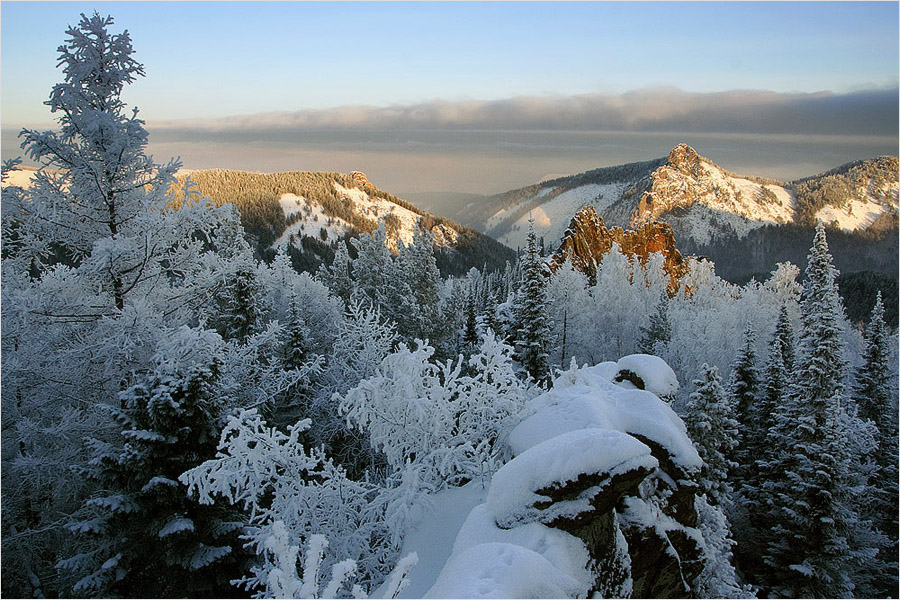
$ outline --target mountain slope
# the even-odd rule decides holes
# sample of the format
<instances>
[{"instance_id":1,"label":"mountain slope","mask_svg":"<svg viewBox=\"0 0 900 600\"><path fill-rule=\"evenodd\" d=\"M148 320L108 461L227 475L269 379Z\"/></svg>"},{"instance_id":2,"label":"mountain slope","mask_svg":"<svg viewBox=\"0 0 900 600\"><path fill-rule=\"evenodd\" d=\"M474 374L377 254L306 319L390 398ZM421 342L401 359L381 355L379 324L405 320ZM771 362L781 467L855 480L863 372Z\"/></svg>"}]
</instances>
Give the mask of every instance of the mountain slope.
<instances>
[{"instance_id":1,"label":"mountain slope","mask_svg":"<svg viewBox=\"0 0 900 600\"><path fill-rule=\"evenodd\" d=\"M396 250L399 243L410 244L416 227L427 229L434 235L438 266L444 274L462 274L472 267L494 269L503 268L507 260L514 260L513 251L481 233L425 211L371 184L362 172L343 173L317 172L252 173L241 171L215 169L186 172L178 177L182 186L188 177L195 183L200 193L211 198L216 205L232 202L239 210L244 228L261 256L271 255L278 249L287 247L297 263L304 268L313 269L322 261L329 262L339 240L373 230L382 222L387 230L389 248Z\"/></svg>"},{"instance_id":2,"label":"mountain slope","mask_svg":"<svg viewBox=\"0 0 900 600\"><path fill-rule=\"evenodd\" d=\"M679 143L666 158L601 169L537 184L486 199L471 211L474 218L478 212L485 220L485 232L513 248L524 244L528 218L534 218L536 231L548 245L557 245L573 214L588 204L611 226L635 227L647 222L664 221L671 225L677 238L701 247L732 238L744 238L751 232L768 225L775 226L795 223L810 226L821 219L844 231L882 231L896 227L898 208L898 159L889 156L848 164L818 176L790 183L732 174L700 155L690 146Z\"/></svg>"}]
</instances>

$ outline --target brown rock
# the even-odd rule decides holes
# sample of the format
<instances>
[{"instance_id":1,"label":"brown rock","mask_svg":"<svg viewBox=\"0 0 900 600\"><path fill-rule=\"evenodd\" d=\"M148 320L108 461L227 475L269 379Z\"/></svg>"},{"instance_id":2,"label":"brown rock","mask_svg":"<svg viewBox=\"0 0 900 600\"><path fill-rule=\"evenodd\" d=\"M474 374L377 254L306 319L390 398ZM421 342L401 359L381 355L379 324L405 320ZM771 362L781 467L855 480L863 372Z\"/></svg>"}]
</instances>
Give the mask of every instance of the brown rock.
<instances>
[{"instance_id":1,"label":"brown rock","mask_svg":"<svg viewBox=\"0 0 900 600\"><path fill-rule=\"evenodd\" d=\"M667 290L670 296L674 296L678 291L681 278L685 276L689 270L688 263L675 246L674 234L670 226L664 223L646 223L636 229L626 231L619 227L607 228L592 206L584 206L572 219L559 247L548 262L553 272L568 260L577 269L586 274L592 285L596 283L597 269L604 255L610 251L614 242L618 244L623 254L638 260L644 266L652 253L661 252L665 258L664 268L670 279Z\"/></svg>"},{"instance_id":2,"label":"brown rock","mask_svg":"<svg viewBox=\"0 0 900 600\"><path fill-rule=\"evenodd\" d=\"M704 185L700 180L706 172L703 166L704 159L692 148L685 144L678 144L671 152L665 164L656 169L651 176L651 185L649 190L644 192L631 217L630 224L633 228L648 223L657 221L663 214L679 208L686 209L695 203L700 192L704 190Z\"/></svg>"}]
</instances>

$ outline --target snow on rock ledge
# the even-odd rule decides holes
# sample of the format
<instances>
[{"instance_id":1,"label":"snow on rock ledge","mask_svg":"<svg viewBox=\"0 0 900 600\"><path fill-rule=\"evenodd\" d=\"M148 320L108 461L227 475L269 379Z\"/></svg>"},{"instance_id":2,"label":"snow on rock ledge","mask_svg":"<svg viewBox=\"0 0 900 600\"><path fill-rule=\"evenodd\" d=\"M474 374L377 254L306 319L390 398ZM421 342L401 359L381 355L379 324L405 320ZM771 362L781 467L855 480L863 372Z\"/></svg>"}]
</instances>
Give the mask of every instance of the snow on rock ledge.
<instances>
[{"instance_id":1,"label":"snow on rock ledge","mask_svg":"<svg viewBox=\"0 0 900 600\"><path fill-rule=\"evenodd\" d=\"M639 473L638 482L658 465L647 446L631 436L611 429L581 429L559 435L526 450L500 469L493 477L486 504L494 515L498 526L508 529L518 524L538 521L547 524L576 517L581 514L595 510L594 503L615 478L634 472ZM580 481L591 482L588 488L574 497L554 502L551 491L567 489L567 483L576 483Z\"/></svg>"},{"instance_id":2,"label":"snow on rock ledge","mask_svg":"<svg viewBox=\"0 0 900 600\"><path fill-rule=\"evenodd\" d=\"M530 401L523 419L507 438L514 458L493 475L485 503L473 508L457 537L450 557L426 597L482 598L487 597L620 597L688 597L705 559L694 504L697 488L693 480L702 464L682 422L668 405L647 389L671 394L679 384L661 358L636 354L621 361L568 370L557 377L551 390ZM633 383L614 381L625 368L641 376L647 390L636 389ZM661 563L660 556L672 557Z\"/></svg>"},{"instance_id":3,"label":"snow on rock ledge","mask_svg":"<svg viewBox=\"0 0 900 600\"><path fill-rule=\"evenodd\" d=\"M676 393L679 387L677 377L674 372L664 360L654 355L640 354L633 354L621 358L616 364L619 370L615 378L616 382L623 379L623 373L627 371L633 374L640 380L636 387L650 392L658 396L670 396Z\"/></svg>"},{"instance_id":4,"label":"snow on rock ledge","mask_svg":"<svg viewBox=\"0 0 900 600\"><path fill-rule=\"evenodd\" d=\"M702 461L688 436L683 422L668 405L651 392L617 384L613 381L621 367L620 363L602 363L595 366L569 370L560 374L551 390L531 401L526 409L526 418L510 433L509 442L513 455L519 455L532 447L567 432L585 429L609 429L652 440L667 452L668 458L687 473L702 467ZM625 359L639 358L637 361L625 361L626 365L649 371L647 367L657 361L666 367L664 371L656 364L660 376L651 380L657 389L673 389L666 370L671 371L662 359L645 355L633 355ZM674 385L677 390L677 378Z\"/></svg>"}]
</instances>

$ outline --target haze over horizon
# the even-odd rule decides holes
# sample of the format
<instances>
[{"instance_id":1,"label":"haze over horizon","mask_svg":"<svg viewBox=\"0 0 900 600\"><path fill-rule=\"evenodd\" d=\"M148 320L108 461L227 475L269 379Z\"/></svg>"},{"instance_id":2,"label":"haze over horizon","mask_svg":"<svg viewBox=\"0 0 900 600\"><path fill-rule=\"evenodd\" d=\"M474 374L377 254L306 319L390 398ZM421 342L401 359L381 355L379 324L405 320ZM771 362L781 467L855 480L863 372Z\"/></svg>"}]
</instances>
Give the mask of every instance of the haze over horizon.
<instances>
[{"instance_id":1,"label":"haze over horizon","mask_svg":"<svg viewBox=\"0 0 900 600\"><path fill-rule=\"evenodd\" d=\"M158 162L179 155L187 168L231 168L258 171L303 170L364 171L376 185L398 193L440 191L495 193L536 182L542 178L664 156L678 142L690 143L701 153L734 172L791 179L812 175L854 160L898 152L898 4L889 2L709 3L446 3L138 2L4 2L0 5L2 157L19 155L17 132L24 126L50 127L53 118L42 103L62 74L56 70L56 47L82 11L114 15L117 29L128 29L148 75L129 88L125 101L139 108L151 135L149 149Z\"/></svg>"}]
</instances>

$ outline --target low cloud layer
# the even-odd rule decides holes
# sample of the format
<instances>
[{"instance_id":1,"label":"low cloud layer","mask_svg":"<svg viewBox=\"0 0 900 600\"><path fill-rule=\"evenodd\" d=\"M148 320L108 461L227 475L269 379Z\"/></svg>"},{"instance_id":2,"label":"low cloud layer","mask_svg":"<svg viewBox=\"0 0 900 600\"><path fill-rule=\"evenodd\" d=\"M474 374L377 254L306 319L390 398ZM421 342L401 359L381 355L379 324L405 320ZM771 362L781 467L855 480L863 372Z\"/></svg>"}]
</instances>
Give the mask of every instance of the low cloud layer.
<instances>
[{"instance_id":1,"label":"low cloud layer","mask_svg":"<svg viewBox=\"0 0 900 600\"><path fill-rule=\"evenodd\" d=\"M638 91L620 95L583 95L564 97L525 97L494 101L439 101L384 107L348 106L325 110L271 113L217 119L152 123L156 131L169 134L203 132L207 134L282 137L302 132L365 130L399 131L422 130L516 130L663 132L866 135L884 135L898 130L898 90L874 90L843 94L784 94L760 91L736 91L701 94L666 88Z\"/></svg>"},{"instance_id":2,"label":"low cloud layer","mask_svg":"<svg viewBox=\"0 0 900 600\"><path fill-rule=\"evenodd\" d=\"M687 93L676 89L656 89L620 95L593 95L552 98L521 98L489 102L435 102L393 107L345 107L328 110L253 115L200 121L148 122L150 151L159 162L178 155L186 168L229 168L256 171L363 171L378 186L395 193L438 191L496 193L534 183L548 175L561 175L666 156L675 144L684 142L732 172L791 180L820 173L850 161L898 152L898 89L838 95L825 93L789 95L766 92ZM15 130L2 130L3 159L20 154Z\"/></svg>"}]
</instances>

